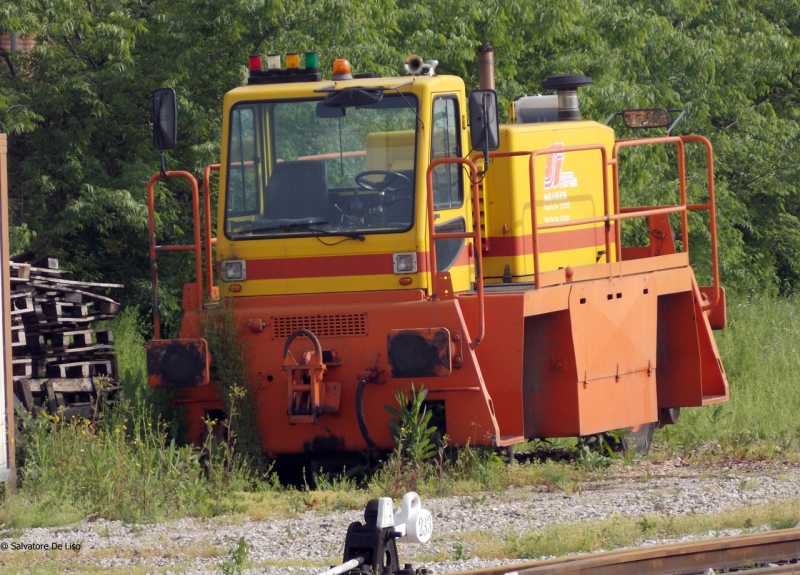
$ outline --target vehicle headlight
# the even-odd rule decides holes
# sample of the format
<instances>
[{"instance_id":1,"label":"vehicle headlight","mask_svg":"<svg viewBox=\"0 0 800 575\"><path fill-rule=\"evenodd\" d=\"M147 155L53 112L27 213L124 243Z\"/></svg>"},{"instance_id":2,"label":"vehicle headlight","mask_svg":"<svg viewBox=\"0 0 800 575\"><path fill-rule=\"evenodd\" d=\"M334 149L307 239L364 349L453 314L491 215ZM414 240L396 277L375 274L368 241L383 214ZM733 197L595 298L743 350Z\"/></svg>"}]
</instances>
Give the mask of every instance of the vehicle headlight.
<instances>
[{"instance_id":1,"label":"vehicle headlight","mask_svg":"<svg viewBox=\"0 0 800 575\"><path fill-rule=\"evenodd\" d=\"M397 253L393 254L393 265L394 273L399 274L413 273L417 272L417 254L412 252L413 253Z\"/></svg>"},{"instance_id":2,"label":"vehicle headlight","mask_svg":"<svg viewBox=\"0 0 800 575\"><path fill-rule=\"evenodd\" d=\"M222 281L241 281L246 280L246 260L226 260L222 262Z\"/></svg>"}]
</instances>

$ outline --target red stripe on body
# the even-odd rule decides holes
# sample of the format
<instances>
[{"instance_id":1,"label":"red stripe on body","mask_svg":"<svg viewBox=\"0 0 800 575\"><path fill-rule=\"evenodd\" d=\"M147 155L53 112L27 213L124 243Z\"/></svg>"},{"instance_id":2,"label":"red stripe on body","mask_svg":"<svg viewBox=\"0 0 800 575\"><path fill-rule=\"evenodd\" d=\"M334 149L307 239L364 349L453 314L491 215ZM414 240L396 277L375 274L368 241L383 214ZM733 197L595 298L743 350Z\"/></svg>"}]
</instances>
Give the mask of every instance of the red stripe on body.
<instances>
[{"instance_id":1,"label":"red stripe on body","mask_svg":"<svg viewBox=\"0 0 800 575\"><path fill-rule=\"evenodd\" d=\"M340 255L286 258L256 259L246 260L247 278L251 280L265 280L320 277L331 277L393 274L393 261L392 254L360 254L358 255ZM428 270L427 252L417 252L418 272L424 272Z\"/></svg>"},{"instance_id":2,"label":"red stripe on body","mask_svg":"<svg viewBox=\"0 0 800 575\"><path fill-rule=\"evenodd\" d=\"M540 232L538 236L540 254L591 247L605 247L605 233L602 227L574 229L550 232ZM486 255L490 257L505 257L525 255L532 255L533 251L532 235L528 234L524 236L493 236L488 238L490 247ZM615 241L615 231L612 225L611 232L611 242Z\"/></svg>"}]
</instances>

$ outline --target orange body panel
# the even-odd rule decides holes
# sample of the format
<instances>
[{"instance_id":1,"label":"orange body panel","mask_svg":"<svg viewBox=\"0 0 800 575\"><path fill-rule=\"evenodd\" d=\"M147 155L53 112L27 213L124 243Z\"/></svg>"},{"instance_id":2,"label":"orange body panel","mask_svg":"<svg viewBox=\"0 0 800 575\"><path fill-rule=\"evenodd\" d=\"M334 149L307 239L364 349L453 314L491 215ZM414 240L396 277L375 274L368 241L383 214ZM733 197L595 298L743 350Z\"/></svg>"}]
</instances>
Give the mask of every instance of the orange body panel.
<instances>
[{"instance_id":1,"label":"orange body panel","mask_svg":"<svg viewBox=\"0 0 800 575\"><path fill-rule=\"evenodd\" d=\"M367 384L363 394L364 416L369 433L379 449L392 449L386 406L394 406L396 389L427 388L427 400L444 406L443 427L454 444L493 445L512 443L525 438L584 435L658 420L659 408L702 405L727 398L727 384L690 267L677 255L573 269L571 281L536 290L519 284L492 285L486 292L486 338L474 351L466 344L478 324L476 295L462 294L454 299L430 300L417 291L316 295L266 296L235 299L233 314L249 365L263 449L272 455L350 451L368 448L357 423L355 393L361 374L377 367L381 383ZM308 327L318 336L323 352L335 351L336 363L328 365L323 380L337 383L338 410L302 421L288 417L286 380L282 365L287 334L300 327ZM443 329L449 333L452 368L438 377L392 378L387 349L387 335L418 329L427 334ZM221 408L215 385L182 390L180 402L187 408L191 436L198 442L205 430L201 419L207 411ZM198 311L186 314L182 338L199 336ZM311 341L301 336L291 345L294 358L314 350ZM614 275L593 278L605 266L612 266ZM248 328L253 324L263 325L262 332Z\"/></svg>"},{"instance_id":2,"label":"orange body panel","mask_svg":"<svg viewBox=\"0 0 800 575\"><path fill-rule=\"evenodd\" d=\"M368 385L364 392L364 410L367 427L379 448L390 449L392 444L387 421L389 416L384 406L397 404L394 397L398 385L410 389L413 379L417 390L423 384L429 391L429 400L440 400L459 407L447 411L447 433L459 444L492 444L498 434L496 421L474 352L466 347L459 367L445 377L392 379L388 374L386 335L389 331L433 326L447 328L451 333L469 337L468 330L456 300L433 302L423 299L421 292L365 292L353 294L337 294L325 299L316 295L270 296L237 299L233 314L236 325L241 326L239 336L244 345L259 418L258 424L264 450L271 453L300 453L319 450L353 450L367 448L357 424L355 408L355 392L360 373L376 366L384 369L379 378L393 382ZM334 350L342 364L327 367L326 380L341 382L341 398L338 412L319 415L318 423L290 424L287 414L286 383L282 369L283 325L311 325L324 350ZM206 410L219 408L218 395L209 388L185 390L181 399L189 411L190 434L196 441L203 433L202 418ZM299 337L292 346L293 356L314 349L308 339ZM251 318L259 318L266 324L263 332L253 333L247 326ZM364 314L368 320L352 329L346 318ZM196 321L189 321L184 328L190 332L199 325ZM324 328L320 322L330 317L329 327Z\"/></svg>"}]
</instances>

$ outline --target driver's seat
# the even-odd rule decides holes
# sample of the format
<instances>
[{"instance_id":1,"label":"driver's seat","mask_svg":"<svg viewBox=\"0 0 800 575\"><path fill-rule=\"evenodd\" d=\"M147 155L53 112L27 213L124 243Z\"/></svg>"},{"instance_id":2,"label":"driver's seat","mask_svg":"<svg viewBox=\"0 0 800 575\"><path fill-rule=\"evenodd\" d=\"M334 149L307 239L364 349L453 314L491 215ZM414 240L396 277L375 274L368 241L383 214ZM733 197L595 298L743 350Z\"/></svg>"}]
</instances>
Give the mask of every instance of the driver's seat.
<instances>
[{"instance_id":1,"label":"driver's seat","mask_svg":"<svg viewBox=\"0 0 800 575\"><path fill-rule=\"evenodd\" d=\"M290 219L313 218L328 219L328 195L326 163L321 160L310 160L306 161L291 161L277 162L274 166L264 193L264 209L265 215L275 219Z\"/></svg>"}]
</instances>

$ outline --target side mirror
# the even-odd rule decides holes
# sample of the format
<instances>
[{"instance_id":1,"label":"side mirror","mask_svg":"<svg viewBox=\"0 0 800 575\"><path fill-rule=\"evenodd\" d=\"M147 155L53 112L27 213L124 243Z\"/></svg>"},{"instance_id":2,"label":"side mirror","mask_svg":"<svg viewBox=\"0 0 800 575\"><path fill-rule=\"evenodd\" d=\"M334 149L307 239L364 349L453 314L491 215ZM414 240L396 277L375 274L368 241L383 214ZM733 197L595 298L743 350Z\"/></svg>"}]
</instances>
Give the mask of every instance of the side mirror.
<instances>
[{"instance_id":1,"label":"side mirror","mask_svg":"<svg viewBox=\"0 0 800 575\"><path fill-rule=\"evenodd\" d=\"M471 145L474 150L482 150L486 152L496 150L499 146L499 129L497 99L497 93L493 90L474 90L469 95L468 102L469 110Z\"/></svg>"},{"instance_id":2,"label":"side mirror","mask_svg":"<svg viewBox=\"0 0 800 575\"><path fill-rule=\"evenodd\" d=\"M316 107L316 116L319 118L340 118L345 117L345 107L331 107L325 106L323 102L319 102Z\"/></svg>"},{"instance_id":3,"label":"side mirror","mask_svg":"<svg viewBox=\"0 0 800 575\"><path fill-rule=\"evenodd\" d=\"M661 108L651 109L627 110L622 112L623 121L628 128L656 128L665 127L670 124L670 119L669 114L666 109Z\"/></svg>"},{"instance_id":4,"label":"side mirror","mask_svg":"<svg viewBox=\"0 0 800 575\"><path fill-rule=\"evenodd\" d=\"M155 149L161 152L175 147L177 140L177 111L175 90L171 88L162 88L154 91L152 95L153 129L153 140Z\"/></svg>"},{"instance_id":5,"label":"side mirror","mask_svg":"<svg viewBox=\"0 0 800 575\"><path fill-rule=\"evenodd\" d=\"M384 93L383 88L356 88L346 88L341 90L329 92L322 102L323 106L333 108L364 106L377 103L382 100Z\"/></svg>"}]
</instances>

